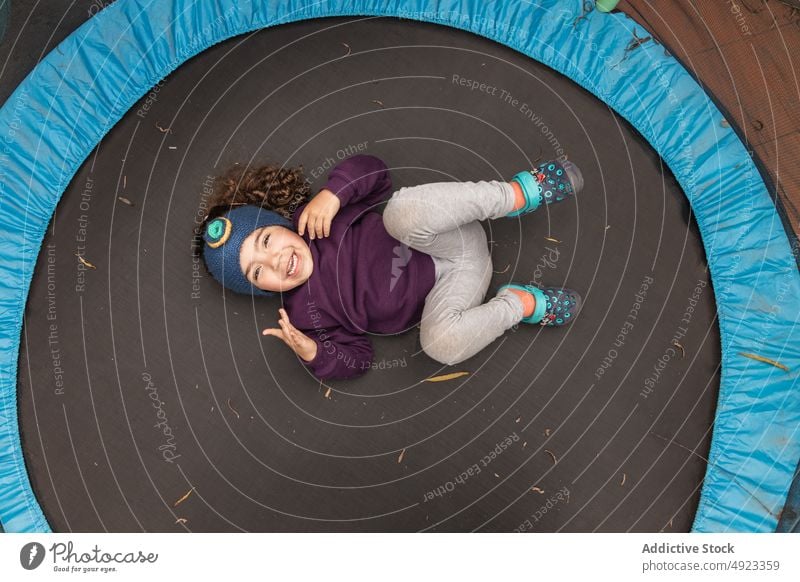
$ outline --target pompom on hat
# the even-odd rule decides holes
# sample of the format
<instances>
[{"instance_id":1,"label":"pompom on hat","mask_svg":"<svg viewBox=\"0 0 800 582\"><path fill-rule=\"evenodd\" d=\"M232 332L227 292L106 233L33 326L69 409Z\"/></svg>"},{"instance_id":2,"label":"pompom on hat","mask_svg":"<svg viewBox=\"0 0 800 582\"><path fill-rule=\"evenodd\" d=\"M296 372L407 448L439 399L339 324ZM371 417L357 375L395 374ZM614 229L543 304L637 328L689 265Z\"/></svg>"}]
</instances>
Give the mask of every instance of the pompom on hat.
<instances>
[{"instance_id":1,"label":"pompom on hat","mask_svg":"<svg viewBox=\"0 0 800 582\"><path fill-rule=\"evenodd\" d=\"M223 215L209 221L204 228L203 236L204 244L203 257L207 267L212 276L225 287L237 293L270 296L276 293L262 290L250 283L242 273L239 260L241 247L244 241L253 231L266 226L281 226L292 229L293 223L275 212L255 205L244 205L232 209Z\"/></svg>"}]
</instances>

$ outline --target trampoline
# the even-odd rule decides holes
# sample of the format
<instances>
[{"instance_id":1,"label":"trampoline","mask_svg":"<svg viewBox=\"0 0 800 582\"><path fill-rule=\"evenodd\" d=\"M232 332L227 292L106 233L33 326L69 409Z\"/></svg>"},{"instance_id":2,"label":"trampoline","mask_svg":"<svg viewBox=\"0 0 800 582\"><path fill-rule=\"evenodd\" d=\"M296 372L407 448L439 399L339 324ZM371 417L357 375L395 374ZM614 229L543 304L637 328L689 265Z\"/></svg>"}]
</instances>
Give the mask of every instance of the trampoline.
<instances>
[{"instance_id":1,"label":"trampoline","mask_svg":"<svg viewBox=\"0 0 800 582\"><path fill-rule=\"evenodd\" d=\"M775 204L735 131L682 66L624 15L597 13L588 2L498 3L402 1L389 8L378 2L216 2L120 0L94 16L43 60L0 110L0 128L6 139L0 218L3 311L15 323L2 330L0 520L5 531L770 531L777 528L798 460L797 346L791 343L800 282L791 247ZM352 381L319 383L276 338L261 338L260 330L275 323L280 301L224 294L192 253L192 236L207 207L212 178L233 163L303 165L315 192L333 164L356 152L377 155L389 165L395 188L433 181L505 179L539 161L564 155L580 166L587 183L579 199L515 220L485 222L495 269L490 292L510 280L570 285L584 294L582 317L566 329L542 330L521 325L463 364L442 367L420 351L418 333L371 337L376 352L372 370ZM439 383L429 379L455 372L468 373Z\"/></svg>"}]
</instances>

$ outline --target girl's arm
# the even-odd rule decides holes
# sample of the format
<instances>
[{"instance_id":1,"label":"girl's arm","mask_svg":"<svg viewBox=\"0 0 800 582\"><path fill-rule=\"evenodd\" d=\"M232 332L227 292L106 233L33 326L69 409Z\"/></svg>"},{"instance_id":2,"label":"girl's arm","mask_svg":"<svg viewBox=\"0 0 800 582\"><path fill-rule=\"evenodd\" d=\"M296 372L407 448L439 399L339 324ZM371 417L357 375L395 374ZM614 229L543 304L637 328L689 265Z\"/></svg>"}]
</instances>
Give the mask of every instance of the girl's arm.
<instances>
[{"instance_id":1,"label":"girl's arm","mask_svg":"<svg viewBox=\"0 0 800 582\"><path fill-rule=\"evenodd\" d=\"M293 326L285 309L280 308L279 328L267 328L262 331L262 335L271 335L279 338L296 353L318 379L345 379L359 376L370 368L373 356L372 344L365 335L352 334L339 326L332 329L324 328L312 330L301 330Z\"/></svg>"},{"instance_id":2,"label":"girl's arm","mask_svg":"<svg viewBox=\"0 0 800 582\"><path fill-rule=\"evenodd\" d=\"M339 198L342 206L358 203L374 205L386 200L392 194L392 185L387 165L380 159L371 155L360 154L353 156L342 161L330 171L327 182L324 188L330 191Z\"/></svg>"},{"instance_id":3,"label":"girl's arm","mask_svg":"<svg viewBox=\"0 0 800 582\"><path fill-rule=\"evenodd\" d=\"M333 329L305 330L306 334L317 344L317 353L313 360L304 363L317 378L322 380L335 379L350 379L361 375L370 369L373 358L373 350L371 342L366 335L355 335L339 327Z\"/></svg>"}]
</instances>

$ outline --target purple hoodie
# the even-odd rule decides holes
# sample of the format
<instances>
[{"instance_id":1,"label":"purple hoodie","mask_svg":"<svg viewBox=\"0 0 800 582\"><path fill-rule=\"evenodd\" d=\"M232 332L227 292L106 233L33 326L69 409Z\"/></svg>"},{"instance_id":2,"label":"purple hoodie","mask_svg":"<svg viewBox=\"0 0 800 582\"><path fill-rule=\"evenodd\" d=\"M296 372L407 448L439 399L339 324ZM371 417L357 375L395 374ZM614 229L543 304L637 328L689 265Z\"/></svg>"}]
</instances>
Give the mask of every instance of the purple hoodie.
<instances>
[{"instance_id":1,"label":"purple hoodie","mask_svg":"<svg viewBox=\"0 0 800 582\"><path fill-rule=\"evenodd\" d=\"M370 368L374 352L367 333L400 334L420 323L425 300L435 281L435 269L431 256L405 246L389 235L377 210L393 193L388 168L381 159L368 155L357 155L344 160L331 170L325 187L340 199L341 207L332 222L329 237L311 240L307 229L302 237L308 245L314 262L314 270L306 283L283 294L284 306L293 325L317 342L317 355L307 366L318 379L344 379L359 376ZM296 232L304 204L292 215Z\"/></svg>"}]
</instances>

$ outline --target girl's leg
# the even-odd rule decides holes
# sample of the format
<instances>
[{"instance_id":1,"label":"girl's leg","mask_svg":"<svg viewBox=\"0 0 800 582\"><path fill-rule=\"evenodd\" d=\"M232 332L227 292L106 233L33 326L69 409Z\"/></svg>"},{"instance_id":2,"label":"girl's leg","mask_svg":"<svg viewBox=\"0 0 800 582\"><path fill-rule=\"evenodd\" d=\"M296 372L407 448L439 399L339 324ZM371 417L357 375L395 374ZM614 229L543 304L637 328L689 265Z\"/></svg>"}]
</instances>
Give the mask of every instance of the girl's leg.
<instances>
[{"instance_id":1,"label":"girl's leg","mask_svg":"<svg viewBox=\"0 0 800 582\"><path fill-rule=\"evenodd\" d=\"M455 365L477 354L523 318L523 304L519 297L512 292L504 291L483 304L489 286L493 268L485 233L479 222L473 222L460 228L464 249L462 257L452 261L437 260L437 280L426 299L420 326L420 340L423 351L434 360L447 365Z\"/></svg>"},{"instance_id":2,"label":"girl's leg","mask_svg":"<svg viewBox=\"0 0 800 582\"><path fill-rule=\"evenodd\" d=\"M453 365L472 357L523 318L523 303L515 293L507 290L482 305L492 277L492 262L485 233L478 220L503 217L512 210L515 202L514 191L510 184L501 182L467 182L430 184L398 190L391 198L384 212L384 223L390 235L413 248L433 256L438 278L426 300L420 327L422 349L432 358L444 364Z\"/></svg>"},{"instance_id":3,"label":"girl's leg","mask_svg":"<svg viewBox=\"0 0 800 582\"><path fill-rule=\"evenodd\" d=\"M393 237L418 250L437 257L455 260L462 255L462 235L458 234L458 228L475 221L505 217L513 209L515 202L514 190L510 183L495 181L476 182L450 182L426 184L414 187L402 188L394 193L388 202L383 216L386 229Z\"/></svg>"}]
</instances>

